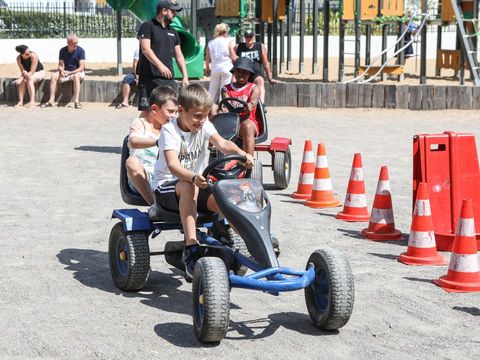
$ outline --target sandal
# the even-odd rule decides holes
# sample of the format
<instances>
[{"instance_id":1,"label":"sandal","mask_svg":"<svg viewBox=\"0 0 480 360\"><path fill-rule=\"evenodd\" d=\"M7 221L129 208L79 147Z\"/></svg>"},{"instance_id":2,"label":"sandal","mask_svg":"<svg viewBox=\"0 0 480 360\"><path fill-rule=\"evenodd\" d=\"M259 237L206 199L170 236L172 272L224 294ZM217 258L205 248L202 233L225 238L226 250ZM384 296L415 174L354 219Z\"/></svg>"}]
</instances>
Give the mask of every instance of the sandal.
<instances>
[{"instance_id":1,"label":"sandal","mask_svg":"<svg viewBox=\"0 0 480 360\"><path fill-rule=\"evenodd\" d=\"M129 106L122 103L120 103L116 105L116 109L120 109L129 107Z\"/></svg>"},{"instance_id":2,"label":"sandal","mask_svg":"<svg viewBox=\"0 0 480 360\"><path fill-rule=\"evenodd\" d=\"M40 107L43 108L48 108L53 107L53 104L49 102L43 104L41 104Z\"/></svg>"},{"instance_id":3,"label":"sandal","mask_svg":"<svg viewBox=\"0 0 480 360\"><path fill-rule=\"evenodd\" d=\"M83 105L79 102L75 102L74 107L75 105L75 109L82 109L83 107Z\"/></svg>"}]
</instances>

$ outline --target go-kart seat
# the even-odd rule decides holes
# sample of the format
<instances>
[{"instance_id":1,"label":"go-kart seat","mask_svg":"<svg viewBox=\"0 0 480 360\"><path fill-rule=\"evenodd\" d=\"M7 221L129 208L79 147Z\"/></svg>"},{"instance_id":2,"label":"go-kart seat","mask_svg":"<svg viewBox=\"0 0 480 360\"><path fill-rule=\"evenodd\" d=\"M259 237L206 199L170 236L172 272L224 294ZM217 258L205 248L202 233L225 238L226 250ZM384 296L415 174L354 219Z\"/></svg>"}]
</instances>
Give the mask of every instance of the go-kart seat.
<instances>
[{"instance_id":1,"label":"go-kart seat","mask_svg":"<svg viewBox=\"0 0 480 360\"><path fill-rule=\"evenodd\" d=\"M130 154L128 146L128 134L124 139L122 147L121 157L120 176L120 189L122 198L124 202L130 205L141 206L149 206L147 202L143 198L140 194L134 193L128 184L128 180L126 166L126 161Z\"/></svg>"},{"instance_id":2,"label":"go-kart seat","mask_svg":"<svg viewBox=\"0 0 480 360\"><path fill-rule=\"evenodd\" d=\"M268 130L266 118L264 109L263 104L260 100L257 105L256 114L256 118L259 125L259 133L255 139L255 144L257 144L265 142L268 138Z\"/></svg>"}]
</instances>

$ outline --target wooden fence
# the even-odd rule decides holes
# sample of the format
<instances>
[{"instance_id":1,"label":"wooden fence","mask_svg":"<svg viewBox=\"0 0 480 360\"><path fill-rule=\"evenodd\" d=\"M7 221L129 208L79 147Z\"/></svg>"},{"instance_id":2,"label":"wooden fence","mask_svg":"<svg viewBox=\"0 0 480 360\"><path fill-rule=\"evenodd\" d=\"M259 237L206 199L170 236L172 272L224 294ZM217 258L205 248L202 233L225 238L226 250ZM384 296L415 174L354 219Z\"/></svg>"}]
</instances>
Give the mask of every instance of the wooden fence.
<instances>
[{"instance_id":1,"label":"wooden fence","mask_svg":"<svg viewBox=\"0 0 480 360\"><path fill-rule=\"evenodd\" d=\"M425 110L462 109L467 110L480 110L480 87L466 86L420 85L399 85L340 83L302 82L290 83L266 84L266 105L272 107L305 107L328 108L375 108ZM86 102L102 102L114 104L120 101L121 97L120 90L122 82L112 81L86 80L82 83L80 100ZM12 104L17 102L16 88L12 83L12 79L0 79L0 103ZM57 94L58 101L66 103L72 100L72 87L71 83L60 84ZM50 80L44 80L38 87L36 94L36 102L42 102L48 101ZM198 81L208 89L208 81Z\"/></svg>"}]
</instances>

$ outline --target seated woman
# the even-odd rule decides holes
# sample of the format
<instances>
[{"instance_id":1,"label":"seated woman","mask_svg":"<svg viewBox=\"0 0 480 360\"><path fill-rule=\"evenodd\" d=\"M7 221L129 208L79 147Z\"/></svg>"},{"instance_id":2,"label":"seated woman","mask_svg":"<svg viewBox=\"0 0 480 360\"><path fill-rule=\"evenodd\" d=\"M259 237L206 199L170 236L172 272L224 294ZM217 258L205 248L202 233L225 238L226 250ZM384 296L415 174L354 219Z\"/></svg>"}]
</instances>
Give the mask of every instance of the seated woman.
<instances>
[{"instance_id":1,"label":"seated woman","mask_svg":"<svg viewBox=\"0 0 480 360\"><path fill-rule=\"evenodd\" d=\"M19 54L17 57L17 63L20 70L20 77L15 82L18 88L19 100L15 107L23 106L26 88L27 89L30 100L28 104L26 104L27 107L35 105L35 83L42 81L45 77L44 67L39 60L38 55L32 51L25 45L18 45L15 49Z\"/></svg>"},{"instance_id":2,"label":"seated woman","mask_svg":"<svg viewBox=\"0 0 480 360\"><path fill-rule=\"evenodd\" d=\"M240 137L242 140L242 147L245 152L253 156L255 144L255 137L259 132L259 125L256 116L256 108L260 98L260 90L255 84L248 81L255 72L254 62L247 57L237 59L232 70L234 75L235 81L223 87L221 93L222 99L229 97L240 99L247 103L248 109L246 113L240 114L241 123L240 128ZM222 108L217 110L221 112Z\"/></svg>"}]
</instances>

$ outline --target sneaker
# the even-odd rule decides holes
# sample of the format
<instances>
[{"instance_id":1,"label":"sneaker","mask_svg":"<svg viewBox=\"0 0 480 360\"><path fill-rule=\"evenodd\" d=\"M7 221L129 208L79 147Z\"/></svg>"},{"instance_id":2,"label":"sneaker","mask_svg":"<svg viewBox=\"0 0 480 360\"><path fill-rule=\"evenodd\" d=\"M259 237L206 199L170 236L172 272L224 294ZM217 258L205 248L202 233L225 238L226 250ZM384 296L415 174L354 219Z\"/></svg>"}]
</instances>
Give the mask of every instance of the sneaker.
<instances>
[{"instance_id":1,"label":"sneaker","mask_svg":"<svg viewBox=\"0 0 480 360\"><path fill-rule=\"evenodd\" d=\"M197 260L202 257L202 250L200 246L195 244L196 245L186 246L182 254L182 260L185 266L185 278L187 282L191 282L193 278L193 273L195 265Z\"/></svg>"},{"instance_id":2,"label":"sneaker","mask_svg":"<svg viewBox=\"0 0 480 360\"><path fill-rule=\"evenodd\" d=\"M144 111L149 110L149 102L148 98L144 97L143 97L139 100L138 109L140 111Z\"/></svg>"}]
</instances>

